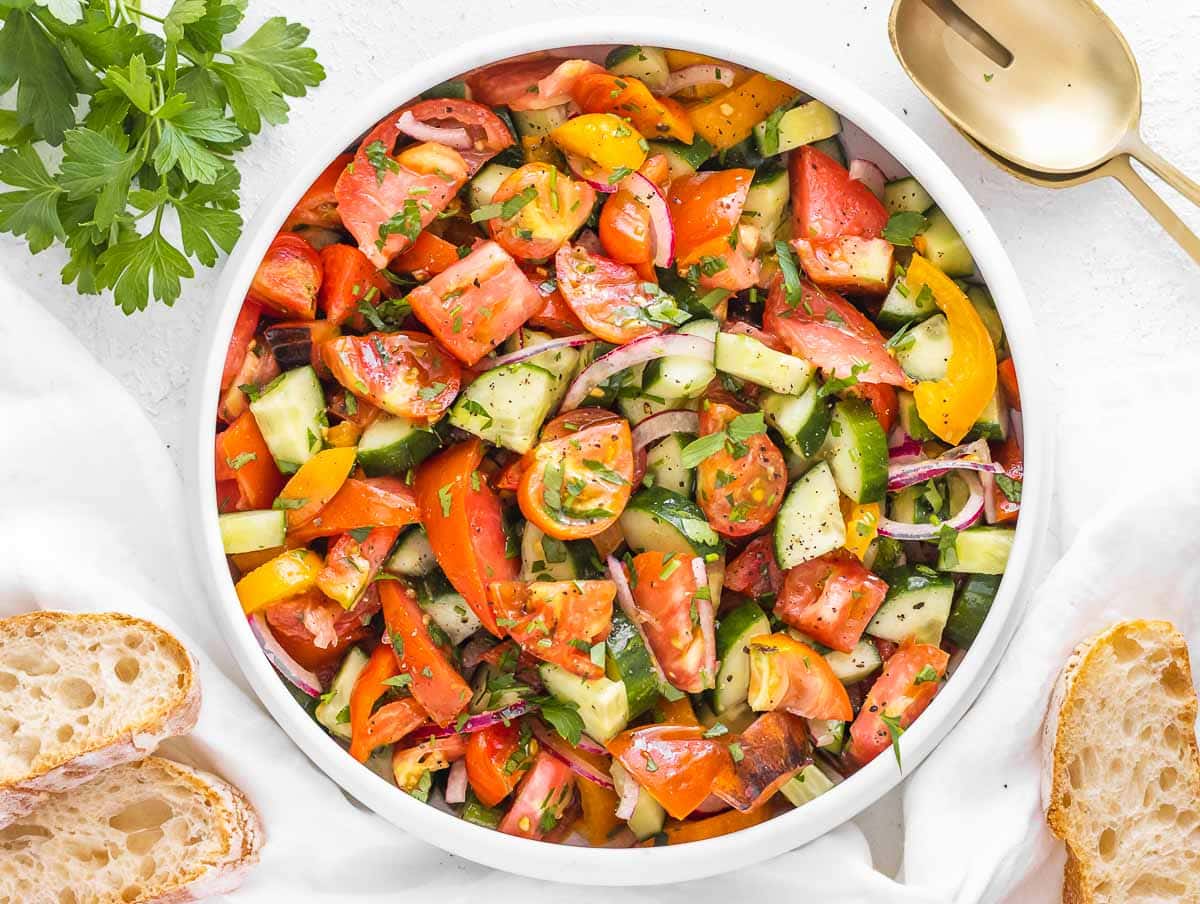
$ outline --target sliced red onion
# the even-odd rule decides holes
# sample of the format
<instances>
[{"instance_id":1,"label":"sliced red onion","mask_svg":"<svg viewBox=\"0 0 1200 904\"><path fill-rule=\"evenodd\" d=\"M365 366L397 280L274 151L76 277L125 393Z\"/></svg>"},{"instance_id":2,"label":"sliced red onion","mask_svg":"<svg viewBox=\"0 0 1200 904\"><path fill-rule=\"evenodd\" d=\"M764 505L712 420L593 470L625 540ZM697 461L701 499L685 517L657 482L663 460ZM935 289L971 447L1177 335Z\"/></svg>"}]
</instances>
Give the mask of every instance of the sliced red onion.
<instances>
[{"instance_id":1,"label":"sliced red onion","mask_svg":"<svg viewBox=\"0 0 1200 904\"><path fill-rule=\"evenodd\" d=\"M898 423L889 436L889 456L892 461L923 456L924 452L924 447L922 443L909 435Z\"/></svg>"},{"instance_id":2,"label":"sliced red onion","mask_svg":"<svg viewBox=\"0 0 1200 904\"><path fill-rule=\"evenodd\" d=\"M557 338L535 345L526 346L515 351L498 357L486 362L490 367L497 367L526 360L531 357L559 348L569 347L574 348L596 341L596 337L589 334L576 334L569 336Z\"/></svg>"},{"instance_id":3,"label":"sliced red onion","mask_svg":"<svg viewBox=\"0 0 1200 904\"><path fill-rule=\"evenodd\" d=\"M465 759L459 759L452 764L449 771L444 797L446 804L458 804L466 801L468 779Z\"/></svg>"},{"instance_id":4,"label":"sliced red onion","mask_svg":"<svg viewBox=\"0 0 1200 904\"><path fill-rule=\"evenodd\" d=\"M718 64L698 64L674 71L669 74L664 89L664 94L670 96L690 87L711 84L720 84L727 87L732 86L734 79L734 72L730 66Z\"/></svg>"},{"instance_id":5,"label":"sliced red onion","mask_svg":"<svg viewBox=\"0 0 1200 904\"><path fill-rule=\"evenodd\" d=\"M976 474L969 470L962 473L961 477L970 489L970 495L961 509L941 524L914 524L895 521L884 517L880 518L878 530L879 535L906 541L924 541L937 539L943 526L947 525L957 531L963 530L975 524L983 514L984 506L982 486Z\"/></svg>"},{"instance_id":6,"label":"sliced red onion","mask_svg":"<svg viewBox=\"0 0 1200 904\"><path fill-rule=\"evenodd\" d=\"M599 786L612 790L614 786L611 777L601 772L577 754L575 750L567 743L551 736L549 731L540 721L534 721L533 726L533 732L545 749L568 765L573 772L588 781Z\"/></svg>"},{"instance_id":7,"label":"sliced red onion","mask_svg":"<svg viewBox=\"0 0 1200 904\"><path fill-rule=\"evenodd\" d=\"M875 164L869 161L861 159L850 160L849 171L850 178L863 182L874 195L882 201L886 180L882 170Z\"/></svg>"},{"instance_id":8,"label":"sliced red onion","mask_svg":"<svg viewBox=\"0 0 1200 904\"><path fill-rule=\"evenodd\" d=\"M674 258L675 246L675 237L674 228L665 196L656 184L642 174L635 172L619 182L617 187L629 191L641 203L647 207L650 215L650 228L655 254L653 262L656 267L665 268L669 267Z\"/></svg>"},{"instance_id":9,"label":"sliced red onion","mask_svg":"<svg viewBox=\"0 0 1200 904\"><path fill-rule=\"evenodd\" d=\"M633 445L635 452L665 437L675 433L688 433L695 434L699 432L698 413L686 410L667 410L650 416L637 425L632 432Z\"/></svg>"},{"instance_id":10,"label":"sliced red onion","mask_svg":"<svg viewBox=\"0 0 1200 904\"><path fill-rule=\"evenodd\" d=\"M615 814L619 819L628 821L632 816L635 810L640 792L640 786L630 777L624 784Z\"/></svg>"},{"instance_id":11,"label":"sliced red onion","mask_svg":"<svg viewBox=\"0 0 1200 904\"><path fill-rule=\"evenodd\" d=\"M1003 468L990 460L990 455L984 442L984 460L977 460L981 454L974 444L971 452L961 452L957 455L952 454L959 450L952 450L939 458L889 465L888 491L893 491L941 476L952 470L972 471L992 474L1001 473ZM967 454L974 454L977 458L966 458Z\"/></svg>"},{"instance_id":12,"label":"sliced red onion","mask_svg":"<svg viewBox=\"0 0 1200 904\"><path fill-rule=\"evenodd\" d=\"M586 400L591 390L615 374L632 367L666 355L680 355L710 359L714 356L714 342L700 337L680 334L649 335L615 349L596 360L575 379L563 400L560 411L564 412L573 410Z\"/></svg>"},{"instance_id":13,"label":"sliced red onion","mask_svg":"<svg viewBox=\"0 0 1200 904\"><path fill-rule=\"evenodd\" d=\"M472 142L466 129L459 127L444 127L434 126L421 122L415 118L411 112L406 110L396 122L396 127L403 133L419 141L439 143L455 149L467 149L472 147Z\"/></svg>"},{"instance_id":14,"label":"sliced red onion","mask_svg":"<svg viewBox=\"0 0 1200 904\"><path fill-rule=\"evenodd\" d=\"M718 667L716 656L715 618L711 594L696 600L698 621L704 646L704 661L701 672L706 676L706 684L710 687L715 686ZM704 588L709 586L707 571L704 560L699 557L693 557L691 563L697 587Z\"/></svg>"},{"instance_id":15,"label":"sliced red onion","mask_svg":"<svg viewBox=\"0 0 1200 904\"><path fill-rule=\"evenodd\" d=\"M715 794L711 794L697 806L693 812L698 815L711 815L729 809L731 805L727 802L723 800Z\"/></svg>"},{"instance_id":16,"label":"sliced red onion","mask_svg":"<svg viewBox=\"0 0 1200 904\"><path fill-rule=\"evenodd\" d=\"M1002 466L995 464L995 471L985 470L979 472L979 476L984 500L984 517L988 524L995 523L996 515L996 502L994 490L995 484L995 474L1004 472ZM959 446L946 452L942 457L963 458L971 458L989 465L993 464L990 448L986 440L981 438L971 443Z\"/></svg>"},{"instance_id":17,"label":"sliced red onion","mask_svg":"<svg viewBox=\"0 0 1200 904\"><path fill-rule=\"evenodd\" d=\"M619 181L610 181L612 175L610 171L578 155L567 153L566 158L569 167L574 175L587 183L595 190L602 193L612 193L617 190Z\"/></svg>"},{"instance_id":18,"label":"sliced red onion","mask_svg":"<svg viewBox=\"0 0 1200 904\"><path fill-rule=\"evenodd\" d=\"M500 724L511 721L536 710L536 706L525 701L518 701L501 709L482 713L469 717L460 728L453 725L444 726L428 725L416 729L408 736L414 743L431 738L443 738L458 734L469 734Z\"/></svg>"},{"instance_id":19,"label":"sliced red onion","mask_svg":"<svg viewBox=\"0 0 1200 904\"><path fill-rule=\"evenodd\" d=\"M608 755L608 752L604 746L600 744L585 733L581 733L580 740L576 746L581 750L590 753L600 755Z\"/></svg>"},{"instance_id":20,"label":"sliced red onion","mask_svg":"<svg viewBox=\"0 0 1200 904\"><path fill-rule=\"evenodd\" d=\"M618 603L622 611L638 632L644 645L660 685L664 687L669 686L664 673L655 656L643 627L643 617L634 600L624 565L612 555L606 558L607 569L616 587Z\"/></svg>"},{"instance_id":21,"label":"sliced red onion","mask_svg":"<svg viewBox=\"0 0 1200 904\"><path fill-rule=\"evenodd\" d=\"M1018 446L1024 451L1023 422L1023 416L1021 411L1015 410L1010 411L1010 418L1011 428L1013 432Z\"/></svg>"},{"instance_id":22,"label":"sliced red onion","mask_svg":"<svg viewBox=\"0 0 1200 904\"><path fill-rule=\"evenodd\" d=\"M290 683L309 697L319 697L323 691L322 683L315 673L303 667L286 652L275 637L262 611L248 615L248 622L251 630L267 658L275 669Z\"/></svg>"}]
</instances>

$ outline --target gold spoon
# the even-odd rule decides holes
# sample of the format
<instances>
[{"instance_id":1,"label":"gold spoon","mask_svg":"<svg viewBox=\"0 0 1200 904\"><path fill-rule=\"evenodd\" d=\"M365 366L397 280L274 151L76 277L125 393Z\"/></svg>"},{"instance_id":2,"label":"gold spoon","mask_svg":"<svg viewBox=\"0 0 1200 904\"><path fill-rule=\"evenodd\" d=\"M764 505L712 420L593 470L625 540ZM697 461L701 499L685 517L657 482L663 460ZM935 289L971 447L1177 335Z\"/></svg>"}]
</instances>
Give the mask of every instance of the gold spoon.
<instances>
[{"instance_id":1,"label":"gold spoon","mask_svg":"<svg viewBox=\"0 0 1200 904\"><path fill-rule=\"evenodd\" d=\"M1128 157L1138 159L1192 202L1200 205L1200 186L1146 146L1140 135L1141 83L1136 62L1125 39L1102 11L1088 0L895 0L889 22L890 39L904 70L949 120L1006 170L1034 184L1064 187L1104 176L1116 177L1199 263L1200 241L1130 167Z\"/></svg>"}]
</instances>

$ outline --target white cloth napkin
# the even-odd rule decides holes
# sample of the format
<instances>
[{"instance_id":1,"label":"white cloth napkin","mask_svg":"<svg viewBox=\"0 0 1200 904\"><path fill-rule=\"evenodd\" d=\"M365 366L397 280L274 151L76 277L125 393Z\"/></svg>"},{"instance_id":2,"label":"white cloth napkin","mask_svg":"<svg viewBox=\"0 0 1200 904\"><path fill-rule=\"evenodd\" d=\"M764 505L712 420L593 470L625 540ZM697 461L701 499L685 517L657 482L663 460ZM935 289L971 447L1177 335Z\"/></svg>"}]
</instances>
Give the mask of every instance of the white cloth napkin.
<instances>
[{"instance_id":1,"label":"white cloth napkin","mask_svg":"<svg viewBox=\"0 0 1200 904\"><path fill-rule=\"evenodd\" d=\"M137 405L71 336L24 292L0 279L5 312L0 329L0 615L37 607L124 611L150 618L179 634L200 660L205 706L193 736L166 744L164 752L217 772L244 789L263 814L269 836L261 866L229 901L242 904L295 900L310 902L477 901L483 893L490 902L677 902L791 899L799 889L811 900L871 904L881 901L923 904L1057 900L1062 855L1043 827L1039 794L1041 722L1051 683L1071 648L1086 635L1121 617L1167 617L1198 641L1200 626L1192 605L1200 590L1200 543L1192 528L1200 519L1200 465L1194 457L1198 432L1189 413L1200 380L1182 369L1144 374L1134 383L1123 373L1085 398L1066 399L1061 417L1059 488L1065 538L1075 542L1036 593L1024 623L992 681L958 728L908 780L904 795L905 885L874 872L863 833L852 823L771 862L705 881L642 889L592 889L542 883L494 872L443 853L356 806L306 759L249 694L207 612L188 549L178 476L161 442ZM1103 429L1108 424L1170 425L1148 437ZM1170 443L1145 449L1135 462L1132 442Z\"/></svg>"}]
</instances>

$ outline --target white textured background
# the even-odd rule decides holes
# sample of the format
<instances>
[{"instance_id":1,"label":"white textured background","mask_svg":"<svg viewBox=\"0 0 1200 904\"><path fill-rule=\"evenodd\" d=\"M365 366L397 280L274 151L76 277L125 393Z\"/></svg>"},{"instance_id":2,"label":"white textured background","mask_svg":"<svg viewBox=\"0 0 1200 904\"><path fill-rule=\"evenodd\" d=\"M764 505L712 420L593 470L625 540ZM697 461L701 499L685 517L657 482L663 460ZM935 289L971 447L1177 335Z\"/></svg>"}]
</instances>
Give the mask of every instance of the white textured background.
<instances>
[{"instance_id":1,"label":"white textured background","mask_svg":"<svg viewBox=\"0 0 1200 904\"><path fill-rule=\"evenodd\" d=\"M315 93L295 104L291 122L260 137L237 161L243 174L243 215L248 219L323 124L337 118L344 98L446 48L510 25L581 14L678 16L712 22L784 43L850 77L894 109L948 162L988 215L1022 279L1040 330L1065 432L1086 430L1094 436L1098 455L1132 453L1136 438L1127 425L1103 425L1103 400L1094 388L1123 373L1136 385L1140 364L1166 357L1195 360L1200 343L1200 271L1118 185L1108 180L1058 192L1026 186L990 166L947 124L904 75L892 53L886 34L887 0L736 0L732 3L686 0L592 0L437 0L430 2L363 0L253 0L248 16L251 28L270 15L283 14L308 24L329 77ZM58 272L65 258L53 248L31 259L23 244L0 236L0 268L15 275L71 328L142 404L177 457L185 414L185 398L202 312L211 295L215 273L205 273L187 285L173 311L160 307L127 319L104 298L79 297L61 287ZM1144 85L1143 133L1149 143L1195 178L1200 175L1200 8L1194 0L1103 0L1105 10L1123 30L1139 61ZM895 799L876 809L871 832L881 866L892 867L898 856L888 830L898 813ZM1200 214L1164 187L1169 200L1199 232ZM1155 449L1170 449L1170 424L1142 440Z\"/></svg>"}]
</instances>

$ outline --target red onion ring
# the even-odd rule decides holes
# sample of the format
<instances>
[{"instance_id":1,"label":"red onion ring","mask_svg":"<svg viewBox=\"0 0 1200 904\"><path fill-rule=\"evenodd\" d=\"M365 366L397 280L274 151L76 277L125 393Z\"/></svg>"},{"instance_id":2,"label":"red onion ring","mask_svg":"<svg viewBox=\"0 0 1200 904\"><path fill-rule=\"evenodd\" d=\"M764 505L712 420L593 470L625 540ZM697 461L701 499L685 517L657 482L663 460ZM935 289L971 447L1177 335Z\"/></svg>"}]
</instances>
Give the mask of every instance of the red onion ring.
<instances>
[{"instance_id":1,"label":"red onion ring","mask_svg":"<svg viewBox=\"0 0 1200 904\"><path fill-rule=\"evenodd\" d=\"M732 68L727 65L705 64L697 64L670 73L667 79L663 93L668 96L673 95L687 88L707 84L720 84L727 87L733 86L734 74Z\"/></svg>"},{"instance_id":2,"label":"red onion ring","mask_svg":"<svg viewBox=\"0 0 1200 904\"><path fill-rule=\"evenodd\" d=\"M444 797L446 804L465 803L468 779L465 759L459 759L452 764L449 771Z\"/></svg>"},{"instance_id":3,"label":"red onion ring","mask_svg":"<svg viewBox=\"0 0 1200 904\"><path fill-rule=\"evenodd\" d=\"M924 541L937 539L943 526L949 526L958 532L975 524L984 512L984 501L982 487L979 479L973 471L963 471L961 476L970 489L970 495L960 510L939 525L927 524L914 524L896 521L880 516L878 531L879 535L905 541Z\"/></svg>"},{"instance_id":4,"label":"red onion ring","mask_svg":"<svg viewBox=\"0 0 1200 904\"><path fill-rule=\"evenodd\" d=\"M653 263L657 267L668 268L674 258L675 246L675 232L666 199L659 187L642 174L635 172L619 182L617 187L628 191L649 210L651 235L655 252Z\"/></svg>"},{"instance_id":5,"label":"red onion ring","mask_svg":"<svg viewBox=\"0 0 1200 904\"><path fill-rule=\"evenodd\" d=\"M702 669L707 678L706 683L710 688L715 686L718 667L716 656L715 617L711 594L696 601L699 625L704 646L704 662ZM706 564L701 557L693 557L691 564L698 588L709 587Z\"/></svg>"},{"instance_id":6,"label":"red onion ring","mask_svg":"<svg viewBox=\"0 0 1200 904\"><path fill-rule=\"evenodd\" d=\"M593 739L585 733L581 733L579 744L575 745L582 751L599 755L609 755L605 747Z\"/></svg>"},{"instance_id":7,"label":"red onion ring","mask_svg":"<svg viewBox=\"0 0 1200 904\"><path fill-rule=\"evenodd\" d=\"M302 666L287 653L275 637L262 611L248 615L248 622L252 632L270 663L287 681L309 697L319 697L323 691L323 686L316 674Z\"/></svg>"},{"instance_id":8,"label":"red onion ring","mask_svg":"<svg viewBox=\"0 0 1200 904\"><path fill-rule=\"evenodd\" d=\"M616 182L610 181L612 175L610 171L578 155L567 153L565 156L569 167L575 176L588 184L596 191L607 194L617 191L620 180Z\"/></svg>"},{"instance_id":9,"label":"red onion ring","mask_svg":"<svg viewBox=\"0 0 1200 904\"><path fill-rule=\"evenodd\" d=\"M616 373L665 355L681 355L712 359L714 352L714 343L704 338L685 334L648 335L618 348L597 359L577 377L570 387L560 407L561 412L573 410L583 403L592 389Z\"/></svg>"},{"instance_id":10,"label":"red onion ring","mask_svg":"<svg viewBox=\"0 0 1200 904\"><path fill-rule=\"evenodd\" d=\"M439 143L446 146L457 149L467 149L472 147L472 142L466 129L458 127L441 127L429 125L418 121L409 110L405 110L396 123L396 128L401 132L419 141Z\"/></svg>"},{"instance_id":11,"label":"red onion ring","mask_svg":"<svg viewBox=\"0 0 1200 904\"><path fill-rule=\"evenodd\" d=\"M639 633L660 685L664 687L669 686L664 673L650 645L642 624L643 617L634 600L624 565L612 555L606 557L607 569L616 586L618 603L623 613Z\"/></svg>"},{"instance_id":12,"label":"red onion ring","mask_svg":"<svg viewBox=\"0 0 1200 904\"><path fill-rule=\"evenodd\" d=\"M888 491L892 491L944 475L952 470L974 471L993 475L1004 471L1001 466L992 462L985 442L982 453L973 443L969 452L963 447L951 450L938 458L889 465ZM969 454L982 457L982 460L963 457Z\"/></svg>"},{"instance_id":13,"label":"red onion ring","mask_svg":"<svg viewBox=\"0 0 1200 904\"><path fill-rule=\"evenodd\" d=\"M468 718L460 729L452 725L446 726L426 725L416 729L407 737L414 742L418 742L431 738L443 738L455 735L473 733L506 722L535 711L537 707L522 700L501 709L478 714Z\"/></svg>"},{"instance_id":14,"label":"red onion ring","mask_svg":"<svg viewBox=\"0 0 1200 904\"><path fill-rule=\"evenodd\" d=\"M1010 425L1016 439L1017 445L1024 451L1023 422L1023 417L1022 412L1013 409L1010 413Z\"/></svg>"},{"instance_id":15,"label":"red onion ring","mask_svg":"<svg viewBox=\"0 0 1200 904\"><path fill-rule=\"evenodd\" d=\"M892 461L923 456L924 452L923 443L910 436L898 423L893 429L889 437L889 456Z\"/></svg>"},{"instance_id":16,"label":"red onion ring","mask_svg":"<svg viewBox=\"0 0 1200 904\"><path fill-rule=\"evenodd\" d=\"M869 161L861 159L850 160L849 173L851 179L861 181L879 200L883 199L886 180L882 170L875 164Z\"/></svg>"},{"instance_id":17,"label":"red onion ring","mask_svg":"<svg viewBox=\"0 0 1200 904\"><path fill-rule=\"evenodd\" d=\"M567 347L574 348L596 341L596 337L589 334L576 334L569 336L557 338L535 345L527 346L510 353L497 357L486 362L489 367L496 367L520 362L539 354L559 348Z\"/></svg>"},{"instance_id":18,"label":"red onion ring","mask_svg":"<svg viewBox=\"0 0 1200 904\"><path fill-rule=\"evenodd\" d=\"M627 821L632 817L637 804L640 791L640 787L630 776L624 784L615 814L618 818Z\"/></svg>"},{"instance_id":19,"label":"red onion ring","mask_svg":"<svg viewBox=\"0 0 1200 904\"><path fill-rule=\"evenodd\" d=\"M577 775L594 784L611 790L615 787L610 777L603 774L585 760L581 758L569 744L551 735L550 731L539 721L533 721L533 732L546 750L566 764Z\"/></svg>"},{"instance_id":20,"label":"red onion ring","mask_svg":"<svg viewBox=\"0 0 1200 904\"><path fill-rule=\"evenodd\" d=\"M633 446L635 451L646 447L660 439L675 433L688 433L695 434L699 432L698 413L687 410L668 410L650 416L637 425L632 432Z\"/></svg>"}]
</instances>

